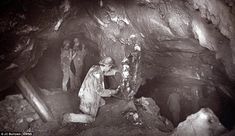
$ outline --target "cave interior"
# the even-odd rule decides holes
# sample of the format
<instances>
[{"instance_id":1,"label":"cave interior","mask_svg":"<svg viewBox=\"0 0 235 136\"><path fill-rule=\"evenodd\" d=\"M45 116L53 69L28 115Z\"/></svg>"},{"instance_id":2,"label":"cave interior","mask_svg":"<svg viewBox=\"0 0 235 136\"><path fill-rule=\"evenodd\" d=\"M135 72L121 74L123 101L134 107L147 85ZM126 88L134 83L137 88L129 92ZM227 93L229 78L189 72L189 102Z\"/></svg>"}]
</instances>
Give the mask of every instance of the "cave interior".
<instances>
[{"instance_id":1,"label":"cave interior","mask_svg":"<svg viewBox=\"0 0 235 136\"><path fill-rule=\"evenodd\" d=\"M84 0L5 0L0 2L0 74L2 78L0 80L0 94L1 102L0 107L1 121L0 125L3 129L1 131L22 131L29 128L31 122L26 125L21 125L22 121L19 123L18 117L23 115L4 115L9 108L7 102L18 105L21 98L15 97L22 93L17 84L18 79L22 76L26 77L39 95L49 106L57 120L61 120L61 116L62 112L70 112L78 109L78 100L77 95L79 88L72 90L67 94L60 93L63 75L61 67L61 49L65 40L73 42L74 38L78 38L79 42L84 45L86 54L83 58L83 62L79 78L83 81L90 67L97 64L103 58L109 56L113 58L116 68L121 70L123 59L133 52L136 44L141 48L140 53L140 58L138 70L138 79L136 80L137 92L133 98L136 99L143 97L148 97L153 99L159 107L161 115L172 121L173 118L167 104L169 95L174 92L180 93L180 122L183 122L188 116L197 112L202 108L210 108L218 118L224 127L228 130L234 130L235 124L235 4L234 0L94 0L90 1ZM122 78L114 76L105 78L107 88L116 88L121 82ZM34 125L34 131L43 130L49 126L42 127L41 129L38 124ZM127 135L135 134L140 131L133 132L125 129ZM107 134L112 135L108 128L103 129ZM18 121L20 127L13 125L13 121ZM101 135L104 134L96 130L91 130L87 132L97 132ZM96 125L103 122L98 117ZM71 71L75 71L75 66L71 64ZM107 102L112 103L112 98L107 98ZM84 126L79 126L79 131L82 131ZM76 125L70 128L78 128ZM9 99L11 95L13 99Z\"/></svg>"}]
</instances>

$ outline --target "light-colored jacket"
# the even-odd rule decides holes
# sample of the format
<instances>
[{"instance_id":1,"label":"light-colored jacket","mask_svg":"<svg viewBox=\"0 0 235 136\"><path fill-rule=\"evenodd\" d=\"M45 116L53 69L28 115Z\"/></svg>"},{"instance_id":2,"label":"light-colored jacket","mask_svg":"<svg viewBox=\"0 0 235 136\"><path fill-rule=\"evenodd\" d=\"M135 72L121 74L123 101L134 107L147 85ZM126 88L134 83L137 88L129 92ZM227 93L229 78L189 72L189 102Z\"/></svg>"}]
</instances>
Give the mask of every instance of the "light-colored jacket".
<instances>
[{"instance_id":1,"label":"light-colored jacket","mask_svg":"<svg viewBox=\"0 0 235 136\"><path fill-rule=\"evenodd\" d=\"M109 97L111 96L111 92L110 91L105 89L104 82L104 75L100 67L101 66L94 65L96 66L92 66L88 72L81 86L78 96L79 97L81 101L80 106L80 110L86 114L88 114L94 117L96 116L99 106L104 104L104 100L100 97Z\"/></svg>"}]
</instances>

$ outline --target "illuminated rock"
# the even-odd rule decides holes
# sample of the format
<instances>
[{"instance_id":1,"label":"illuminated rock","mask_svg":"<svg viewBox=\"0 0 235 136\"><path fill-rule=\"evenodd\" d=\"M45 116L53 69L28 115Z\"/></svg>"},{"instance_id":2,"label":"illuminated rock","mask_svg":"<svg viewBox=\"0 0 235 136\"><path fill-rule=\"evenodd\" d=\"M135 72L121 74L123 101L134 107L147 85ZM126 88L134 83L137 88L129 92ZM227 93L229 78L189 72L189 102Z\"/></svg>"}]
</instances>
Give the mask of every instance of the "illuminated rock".
<instances>
[{"instance_id":1,"label":"illuminated rock","mask_svg":"<svg viewBox=\"0 0 235 136\"><path fill-rule=\"evenodd\" d=\"M215 136L220 135L223 131L224 133L225 129L216 116L213 112L213 111L208 108L202 108L201 110L196 113L189 116L188 116L186 120L180 123L171 136L211 136L211 135Z\"/></svg>"}]
</instances>

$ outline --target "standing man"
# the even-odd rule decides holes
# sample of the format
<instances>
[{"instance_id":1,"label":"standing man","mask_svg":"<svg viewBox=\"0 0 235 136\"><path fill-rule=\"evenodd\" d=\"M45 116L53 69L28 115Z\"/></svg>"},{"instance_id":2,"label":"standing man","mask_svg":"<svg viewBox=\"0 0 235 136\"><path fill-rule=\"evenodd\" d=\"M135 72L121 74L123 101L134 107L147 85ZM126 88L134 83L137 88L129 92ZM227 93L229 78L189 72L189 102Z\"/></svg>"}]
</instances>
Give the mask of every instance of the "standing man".
<instances>
[{"instance_id":1,"label":"standing man","mask_svg":"<svg viewBox=\"0 0 235 136\"><path fill-rule=\"evenodd\" d=\"M180 108L181 110L180 103L180 96L178 90L177 88L177 90L169 95L167 103L169 110L172 116L173 123L176 127L177 126L180 120Z\"/></svg>"},{"instance_id":2,"label":"standing man","mask_svg":"<svg viewBox=\"0 0 235 136\"><path fill-rule=\"evenodd\" d=\"M75 74L74 74L75 76L73 80L75 81L73 81L74 83L74 88L71 89L78 89L79 86L80 88L81 82L81 76L83 65L84 57L86 56L86 52L84 44L82 44L79 42L78 38L74 38L73 56L73 61L75 69ZM82 46L82 49L80 49L80 46Z\"/></svg>"},{"instance_id":3,"label":"standing man","mask_svg":"<svg viewBox=\"0 0 235 136\"><path fill-rule=\"evenodd\" d=\"M105 89L104 82L104 76L109 76L114 75L118 71L114 69L112 69L113 63L113 61L111 57L107 57L101 61L100 60L99 65L95 65L91 67L86 76L81 86L78 96L81 100L79 109L84 113L82 114L77 114L71 113L65 114L63 118L65 123L66 122L72 122L89 123L94 121L96 117L99 107L105 104L104 98L103 100L102 97L110 97L118 92L117 90L107 89Z\"/></svg>"},{"instance_id":4,"label":"standing man","mask_svg":"<svg viewBox=\"0 0 235 136\"><path fill-rule=\"evenodd\" d=\"M73 77L73 74L70 68L71 63L72 59L72 49L70 47L70 42L67 40L66 39L63 43L63 48L61 50L61 66L63 73L62 85L62 89L63 91L67 91L68 90L67 85L70 78ZM70 86L74 86L72 84L72 82Z\"/></svg>"}]
</instances>

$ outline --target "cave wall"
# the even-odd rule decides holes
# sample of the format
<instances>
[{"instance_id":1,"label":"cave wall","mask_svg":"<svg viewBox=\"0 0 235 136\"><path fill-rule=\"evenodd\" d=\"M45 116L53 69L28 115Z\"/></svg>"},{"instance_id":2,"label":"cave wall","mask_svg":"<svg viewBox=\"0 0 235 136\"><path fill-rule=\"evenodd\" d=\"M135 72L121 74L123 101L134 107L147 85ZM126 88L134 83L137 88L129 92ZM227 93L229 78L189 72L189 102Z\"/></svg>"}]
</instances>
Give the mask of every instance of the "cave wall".
<instances>
[{"instance_id":1,"label":"cave wall","mask_svg":"<svg viewBox=\"0 0 235 136\"><path fill-rule=\"evenodd\" d=\"M232 52L230 43L231 41L227 35L229 35L217 30L216 24L210 24L206 18L195 10L193 8L192 2L178 1L140 1L124 1L120 2L114 1L104 1L102 6L99 5L99 1L95 2L84 2L86 9L81 9L78 13L83 12L79 20L75 14L73 23L77 22L76 25L63 25L62 30L64 30L65 35L76 31L76 33L84 33L88 39L90 39L96 43L101 52L101 56L110 56L114 58L119 67L121 60L131 52L133 44L131 41L134 34L135 36L136 42L141 44L143 51L143 64L149 64L151 66L145 65L143 69L148 69L147 71L143 70L143 78L151 78L155 76L156 70L162 68L158 65L156 52L159 52L163 54L169 50L169 55L174 50L185 52L191 52L198 53L202 50L201 46L215 52L216 59L221 60L229 77L233 80L233 65ZM232 25L229 21L228 24Z\"/></svg>"},{"instance_id":2,"label":"cave wall","mask_svg":"<svg viewBox=\"0 0 235 136\"><path fill-rule=\"evenodd\" d=\"M0 31L1 51L0 76L10 80L1 79L1 90L3 90L12 84L21 75L28 71L33 67L32 71L42 88L55 88L60 87L61 71L59 64L59 50L64 40L73 40L73 38L78 37L80 41L86 45L86 49L89 53L85 58L85 63L82 78L85 74L92 65L97 64L100 59L106 56L111 56L115 61L118 68L121 69L121 61L131 53L134 49L135 44L141 45L141 77L144 79L141 85L145 84L145 81L158 78L161 82L156 82L157 87L151 84L153 91L163 85L162 90L168 86L172 92L176 88L182 89L182 93L190 93L195 86L199 91L202 86L213 87L218 88L218 91L230 98L234 98L233 84L235 79L234 56L234 1L211 0L147 0L125 0L121 1L113 0L97 0L93 1L75 0L65 1L40 0L36 1L29 1L9 1L9 4L3 3L7 8L1 10L0 19L1 26ZM51 53L56 54L57 57L45 59ZM56 30L55 27L61 19L61 24ZM55 65L49 64L51 61L55 61ZM50 68L43 72L43 68ZM39 60L41 56L46 57ZM49 63L44 63L50 59Z\"/></svg>"},{"instance_id":3,"label":"cave wall","mask_svg":"<svg viewBox=\"0 0 235 136\"><path fill-rule=\"evenodd\" d=\"M137 44L141 47L141 71L142 85L137 96L141 96L145 95L154 97L162 109L165 106L168 95L178 89L182 94L184 101L193 104L192 108L185 112L185 116L198 109L197 104L198 100L204 97L204 104L200 106L208 106L214 110L218 116L222 115L220 112L226 104L231 104L230 108L223 110L228 111L234 108L234 104L235 60L235 17L234 1L230 0L120 0L96 0L92 1L82 0L71 0L67 1L61 0L56 1L50 0L31 0L17 1L10 0L0 3L0 24L0 77L5 77L0 79L0 91L4 90L13 84L17 78L29 71L33 73L41 88L60 88L62 73L60 66L60 49L64 40L72 40L77 37L84 45L88 53L85 58L81 78L83 78L91 66L98 63L100 59L106 56L112 57L115 61L116 66L121 70L121 61L131 53L134 49L134 45ZM55 27L61 19L62 23L56 30ZM213 105L213 100L218 102ZM197 96L194 92L200 92ZM165 108L162 112L168 112ZM229 120L230 116L225 120Z\"/></svg>"},{"instance_id":4,"label":"cave wall","mask_svg":"<svg viewBox=\"0 0 235 136\"><path fill-rule=\"evenodd\" d=\"M191 54L186 52L194 52L198 53L202 50L201 46L210 50L216 54L216 59L221 60L230 79L234 78L233 50L234 20L233 2L216 0L211 1L203 0L198 1L190 0L186 1L180 0L175 1L167 0L149 0L109 1L103 0L101 6L101 1L69 1L70 5L67 13L63 12L65 6L63 1L56 1L42 0L38 1L24 1L20 3L20 8L16 9L13 13L11 8L3 10L2 16L6 21L2 21L3 26L1 32L8 32L12 39L16 39L26 35L33 39L41 39L40 45L45 44L49 46L50 41L60 41L82 35L88 40L95 43L93 48L100 52L101 57L108 56L112 56L119 67L121 60L133 50L133 42L140 44L143 50L143 56L142 62L144 65L143 78L152 78L159 73L169 72L169 65L163 63L163 67L159 64L164 53L173 57L172 51L181 51L185 54ZM53 30L53 28L61 17L63 21L58 31ZM12 14L16 13L13 17L13 22L3 13ZM10 44L14 47L14 43L19 43L16 41ZM14 60L12 58L8 63ZM10 48L10 52L14 50ZM17 52L22 54L25 52ZM2 56L6 57L4 53ZM7 37L3 37L5 40ZM7 41L5 43L11 43Z\"/></svg>"}]
</instances>

